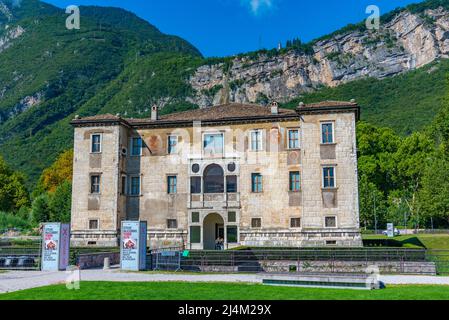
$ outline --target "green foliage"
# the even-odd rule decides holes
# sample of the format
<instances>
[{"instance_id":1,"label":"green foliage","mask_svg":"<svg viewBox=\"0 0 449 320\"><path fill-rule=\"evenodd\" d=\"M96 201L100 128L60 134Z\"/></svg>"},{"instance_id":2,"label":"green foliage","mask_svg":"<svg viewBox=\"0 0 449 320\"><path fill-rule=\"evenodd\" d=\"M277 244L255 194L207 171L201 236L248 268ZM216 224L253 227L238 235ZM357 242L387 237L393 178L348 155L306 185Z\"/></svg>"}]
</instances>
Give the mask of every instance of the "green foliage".
<instances>
[{"instance_id":1,"label":"green foliage","mask_svg":"<svg viewBox=\"0 0 449 320\"><path fill-rule=\"evenodd\" d=\"M48 194L45 193L35 198L32 204L32 218L34 223L37 224L50 221L50 208L49 204L50 200Z\"/></svg>"},{"instance_id":2,"label":"green foliage","mask_svg":"<svg viewBox=\"0 0 449 320\"><path fill-rule=\"evenodd\" d=\"M0 155L0 210L8 212L17 211L20 207L25 206L29 204L28 192L25 186L25 179L23 175L19 173L12 170L6 163Z\"/></svg>"},{"instance_id":3,"label":"green foliage","mask_svg":"<svg viewBox=\"0 0 449 320\"><path fill-rule=\"evenodd\" d=\"M57 188L54 193L50 193L49 200L48 204L50 213L50 217L49 221L54 222L63 222L67 223L70 222L71 210L72 185L70 181L65 181L59 186Z\"/></svg>"},{"instance_id":4,"label":"green foliage","mask_svg":"<svg viewBox=\"0 0 449 320\"><path fill-rule=\"evenodd\" d=\"M22 231L29 230L31 227L29 221L13 214L4 212L0 212L0 230L17 229Z\"/></svg>"}]
</instances>

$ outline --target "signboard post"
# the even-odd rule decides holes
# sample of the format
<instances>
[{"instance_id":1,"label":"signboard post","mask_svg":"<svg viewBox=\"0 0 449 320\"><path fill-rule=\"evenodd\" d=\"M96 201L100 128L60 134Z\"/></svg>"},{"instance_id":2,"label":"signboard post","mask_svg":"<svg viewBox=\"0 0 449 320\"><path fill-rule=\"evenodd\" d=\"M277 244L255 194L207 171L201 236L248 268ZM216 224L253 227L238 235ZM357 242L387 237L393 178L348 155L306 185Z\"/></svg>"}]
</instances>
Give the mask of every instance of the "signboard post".
<instances>
[{"instance_id":1,"label":"signboard post","mask_svg":"<svg viewBox=\"0 0 449 320\"><path fill-rule=\"evenodd\" d=\"M136 271L145 270L146 266L147 233L147 221L123 221L121 227L121 247L120 264L122 270Z\"/></svg>"},{"instance_id":2,"label":"signboard post","mask_svg":"<svg viewBox=\"0 0 449 320\"><path fill-rule=\"evenodd\" d=\"M42 260L41 267L42 271L59 271L66 270L69 264L70 238L70 224L54 223L45 223L43 227L42 254Z\"/></svg>"},{"instance_id":3,"label":"signboard post","mask_svg":"<svg viewBox=\"0 0 449 320\"><path fill-rule=\"evenodd\" d=\"M387 226L387 236L392 238L392 237L396 236L394 234L394 224L392 223L388 223Z\"/></svg>"}]
</instances>

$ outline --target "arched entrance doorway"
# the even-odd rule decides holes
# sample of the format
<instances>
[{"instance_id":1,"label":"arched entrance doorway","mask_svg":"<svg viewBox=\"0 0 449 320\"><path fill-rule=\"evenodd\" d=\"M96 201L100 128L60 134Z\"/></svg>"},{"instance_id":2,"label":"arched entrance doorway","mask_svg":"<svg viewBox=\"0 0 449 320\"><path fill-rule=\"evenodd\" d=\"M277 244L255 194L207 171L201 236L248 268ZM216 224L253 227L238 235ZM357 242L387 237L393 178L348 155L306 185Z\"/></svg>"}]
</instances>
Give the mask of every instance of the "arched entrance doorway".
<instances>
[{"instance_id":1,"label":"arched entrance doorway","mask_svg":"<svg viewBox=\"0 0 449 320\"><path fill-rule=\"evenodd\" d=\"M220 237L224 239L224 220L219 214L215 213L211 213L204 218L203 225L203 250L215 250L215 243L216 239Z\"/></svg>"}]
</instances>

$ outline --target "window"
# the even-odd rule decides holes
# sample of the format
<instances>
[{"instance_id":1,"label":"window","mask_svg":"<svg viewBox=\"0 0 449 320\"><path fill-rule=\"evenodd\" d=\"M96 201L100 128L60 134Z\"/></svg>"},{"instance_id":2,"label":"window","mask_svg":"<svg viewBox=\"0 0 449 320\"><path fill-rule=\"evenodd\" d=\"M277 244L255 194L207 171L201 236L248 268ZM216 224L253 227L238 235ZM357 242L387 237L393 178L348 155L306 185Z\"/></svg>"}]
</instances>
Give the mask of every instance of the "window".
<instances>
[{"instance_id":1,"label":"window","mask_svg":"<svg viewBox=\"0 0 449 320\"><path fill-rule=\"evenodd\" d=\"M130 195L135 196L139 196L141 192L140 187L140 176L135 176L131 178Z\"/></svg>"},{"instance_id":2,"label":"window","mask_svg":"<svg viewBox=\"0 0 449 320\"><path fill-rule=\"evenodd\" d=\"M178 136L169 136L168 139L168 154L175 154L179 151L177 151L178 141Z\"/></svg>"},{"instance_id":3,"label":"window","mask_svg":"<svg viewBox=\"0 0 449 320\"><path fill-rule=\"evenodd\" d=\"M167 219L167 228L170 229L177 229L178 227L177 220L175 219Z\"/></svg>"},{"instance_id":4,"label":"window","mask_svg":"<svg viewBox=\"0 0 449 320\"><path fill-rule=\"evenodd\" d=\"M335 228L337 226L336 223L336 217L325 217L325 227L328 228Z\"/></svg>"},{"instance_id":5,"label":"window","mask_svg":"<svg viewBox=\"0 0 449 320\"><path fill-rule=\"evenodd\" d=\"M261 193L263 190L262 186L263 188L262 176L260 173L253 173L252 176L252 192L255 193Z\"/></svg>"},{"instance_id":6,"label":"window","mask_svg":"<svg viewBox=\"0 0 449 320\"><path fill-rule=\"evenodd\" d=\"M200 212L192 212L191 217L192 224L193 223L198 223L200 222L199 213Z\"/></svg>"},{"instance_id":7,"label":"window","mask_svg":"<svg viewBox=\"0 0 449 320\"><path fill-rule=\"evenodd\" d=\"M101 153L101 145L102 135L100 134L94 134L92 135L91 136L91 153Z\"/></svg>"},{"instance_id":8,"label":"window","mask_svg":"<svg viewBox=\"0 0 449 320\"><path fill-rule=\"evenodd\" d=\"M89 220L89 230L98 230L99 228L99 223L98 219L92 219L94 220Z\"/></svg>"},{"instance_id":9,"label":"window","mask_svg":"<svg viewBox=\"0 0 449 320\"><path fill-rule=\"evenodd\" d=\"M190 229L190 243L194 244L201 243L201 227L199 226L191 226Z\"/></svg>"},{"instance_id":10,"label":"window","mask_svg":"<svg viewBox=\"0 0 449 320\"><path fill-rule=\"evenodd\" d=\"M237 176L227 176L226 179L226 189L227 193L236 193L237 191Z\"/></svg>"},{"instance_id":11,"label":"window","mask_svg":"<svg viewBox=\"0 0 449 320\"><path fill-rule=\"evenodd\" d=\"M329 144L334 143L334 142L333 123L332 122L328 123L322 123L321 125L322 139L322 143L325 144Z\"/></svg>"},{"instance_id":12,"label":"window","mask_svg":"<svg viewBox=\"0 0 449 320\"><path fill-rule=\"evenodd\" d=\"M222 133L218 133L216 134L204 134L204 153L207 154L223 154L224 148L224 140L223 135Z\"/></svg>"},{"instance_id":13,"label":"window","mask_svg":"<svg viewBox=\"0 0 449 320\"><path fill-rule=\"evenodd\" d=\"M324 167L323 170L323 187L326 188L335 188L335 168L333 167Z\"/></svg>"},{"instance_id":14,"label":"window","mask_svg":"<svg viewBox=\"0 0 449 320\"><path fill-rule=\"evenodd\" d=\"M92 175L91 178L91 194L99 194L100 192L100 175Z\"/></svg>"},{"instance_id":15,"label":"window","mask_svg":"<svg viewBox=\"0 0 449 320\"><path fill-rule=\"evenodd\" d=\"M131 156L140 156L142 151L142 139L139 137L135 137L131 139Z\"/></svg>"},{"instance_id":16,"label":"window","mask_svg":"<svg viewBox=\"0 0 449 320\"><path fill-rule=\"evenodd\" d=\"M251 221L251 227L254 228L261 228L261 218L253 218Z\"/></svg>"},{"instance_id":17,"label":"window","mask_svg":"<svg viewBox=\"0 0 449 320\"><path fill-rule=\"evenodd\" d=\"M293 129L295 130L289 130L288 133L288 148L291 149L298 149L300 148L299 139L299 130L297 129Z\"/></svg>"},{"instance_id":18,"label":"window","mask_svg":"<svg viewBox=\"0 0 449 320\"><path fill-rule=\"evenodd\" d=\"M289 181L290 188L289 186L291 192L299 192L300 190L300 173L298 172L290 172L289 175Z\"/></svg>"},{"instance_id":19,"label":"window","mask_svg":"<svg viewBox=\"0 0 449 320\"><path fill-rule=\"evenodd\" d=\"M228 212L228 223L235 223L236 221L236 212Z\"/></svg>"},{"instance_id":20,"label":"window","mask_svg":"<svg viewBox=\"0 0 449 320\"><path fill-rule=\"evenodd\" d=\"M177 176L169 176L167 177L168 193L171 194L176 194L177 192Z\"/></svg>"},{"instance_id":21,"label":"window","mask_svg":"<svg viewBox=\"0 0 449 320\"><path fill-rule=\"evenodd\" d=\"M237 234L238 232L238 228L235 226L227 226L226 230L227 232L227 243L236 243L238 242L238 238Z\"/></svg>"},{"instance_id":22,"label":"window","mask_svg":"<svg viewBox=\"0 0 449 320\"><path fill-rule=\"evenodd\" d=\"M122 176L121 185L121 193L122 195L126 195L127 192L125 191L127 190L126 186L127 188L126 183L127 181L126 176Z\"/></svg>"},{"instance_id":23,"label":"window","mask_svg":"<svg viewBox=\"0 0 449 320\"><path fill-rule=\"evenodd\" d=\"M299 218L291 218L290 225L291 228L300 228L301 226L301 219Z\"/></svg>"},{"instance_id":24,"label":"window","mask_svg":"<svg viewBox=\"0 0 449 320\"><path fill-rule=\"evenodd\" d=\"M200 194L201 192L201 177L191 177L191 194Z\"/></svg>"},{"instance_id":25,"label":"window","mask_svg":"<svg viewBox=\"0 0 449 320\"><path fill-rule=\"evenodd\" d=\"M262 130L253 130L255 131L251 131L251 151L261 151L263 150L262 137L263 135Z\"/></svg>"},{"instance_id":26,"label":"window","mask_svg":"<svg viewBox=\"0 0 449 320\"><path fill-rule=\"evenodd\" d=\"M204 193L208 194L215 193L224 193L224 172L220 165L212 164L207 167L204 172Z\"/></svg>"}]
</instances>

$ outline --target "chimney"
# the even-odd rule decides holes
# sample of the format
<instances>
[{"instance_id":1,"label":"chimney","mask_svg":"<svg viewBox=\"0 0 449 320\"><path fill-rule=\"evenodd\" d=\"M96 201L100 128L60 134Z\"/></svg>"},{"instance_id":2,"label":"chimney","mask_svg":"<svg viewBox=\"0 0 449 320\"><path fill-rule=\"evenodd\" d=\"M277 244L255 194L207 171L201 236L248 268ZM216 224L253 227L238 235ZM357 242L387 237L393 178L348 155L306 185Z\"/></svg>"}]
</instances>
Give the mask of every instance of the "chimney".
<instances>
[{"instance_id":1,"label":"chimney","mask_svg":"<svg viewBox=\"0 0 449 320\"><path fill-rule=\"evenodd\" d=\"M272 101L274 102L271 102L271 114L275 114L273 115L279 114L279 110L278 103L276 101Z\"/></svg>"},{"instance_id":2,"label":"chimney","mask_svg":"<svg viewBox=\"0 0 449 320\"><path fill-rule=\"evenodd\" d=\"M158 109L157 105L153 105L151 109L151 119L152 121L156 121L159 120Z\"/></svg>"}]
</instances>

